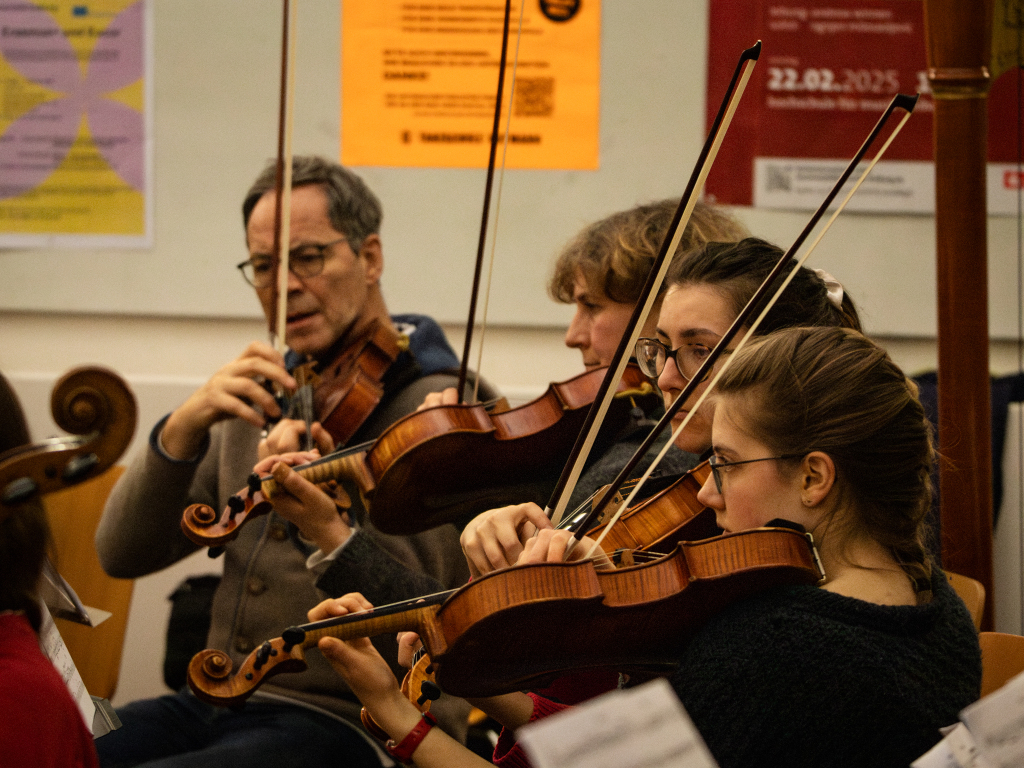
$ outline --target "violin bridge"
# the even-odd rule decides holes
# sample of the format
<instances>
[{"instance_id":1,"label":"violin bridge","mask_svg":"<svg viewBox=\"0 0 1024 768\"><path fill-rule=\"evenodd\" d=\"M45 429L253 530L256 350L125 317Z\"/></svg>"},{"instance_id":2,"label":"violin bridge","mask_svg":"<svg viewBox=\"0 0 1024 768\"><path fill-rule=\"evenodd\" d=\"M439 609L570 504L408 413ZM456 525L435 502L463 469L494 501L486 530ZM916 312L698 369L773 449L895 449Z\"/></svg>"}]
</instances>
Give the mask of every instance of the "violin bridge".
<instances>
[{"instance_id":1,"label":"violin bridge","mask_svg":"<svg viewBox=\"0 0 1024 768\"><path fill-rule=\"evenodd\" d=\"M621 549L616 552L619 566L624 567L629 567L636 564L634 557L634 549Z\"/></svg>"}]
</instances>

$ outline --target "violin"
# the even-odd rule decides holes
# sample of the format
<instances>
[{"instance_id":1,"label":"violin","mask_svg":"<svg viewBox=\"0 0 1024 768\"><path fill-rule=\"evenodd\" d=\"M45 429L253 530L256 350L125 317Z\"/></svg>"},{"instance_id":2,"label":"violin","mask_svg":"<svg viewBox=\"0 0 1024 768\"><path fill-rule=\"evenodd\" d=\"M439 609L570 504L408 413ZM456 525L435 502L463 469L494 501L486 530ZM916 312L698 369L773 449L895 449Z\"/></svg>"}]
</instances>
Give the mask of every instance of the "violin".
<instances>
[{"instance_id":1,"label":"violin","mask_svg":"<svg viewBox=\"0 0 1024 768\"><path fill-rule=\"evenodd\" d=\"M374 320L367 332L335 354L328 354L327 362L308 362L296 368L292 373L300 383L299 391L291 398L293 403L299 403L298 414L309 424L318 420L337 445L344 445L349 441L379 404L384 394L383 377L400 354L408 348L408 338L387 324Z\"/></svg>"},{"instance_id":2,"label":"violin","mask_svg":"<svg viewBox=\"0 0 1024 768\"><path fill-rule=\"evenodd\" d=\"M697 500L697 494L710 474L710 463L706 460L673 481L669 485L630 508L609 528L605 521L611 516L606 513L585 533L589 538L600 540L601 551L616 559L621 559L623 553L640 552L667 554L679 539L690 541L712 537L722 532L716 526L714 513ZM558 527L572 530L585 521L586 511L582 506L575 515L564 517ZM609 506L619 506L624 500L620 491ZM604 493L603 487L595 495L595 500Z\"/></svg>"},{"instance_id":3,"label":"violin","mask_svg":"<svg viewBox=\"0 0 1024 768\"><path fill-rule=\"evenodd\" d=\"M104 368L82 367L69 371L56 382L51 394L51 413L56 425L75 436L54 437L31 445L19 446L0 454L0 519L35 496L60 490L100 474L116 462L126 449L134 434L136 423L136 401L126 383L116 374Z\"/></svg>"},{"instance_id":4,"label":"violin","mask_svg":"<svg viewBox=\"0 0 1024 768\"><path fill-rule=\"evenodd\" d=\"M487 697L542 686L569 670L606 668L629 673L666 673L675 666L680 648L710 617L731 603L776 586L820 583L823 578L809 535L789 527L767 527L732 533L692 542L679 541L670 554L646 564L610 570L596 570L593 561L531 564L494 571L456 590L284 630L281 636L260 645L232 676L232 663L225 651L204 650L189 662L188 683L198 698L214 705L237 706L273 674L306 669L305 652L325 636L347 639L403 631L417 631L431 660L438 687L459 697Z\"/></svg>"},{"instance_id":5,"label":"violin","mask_svg":"<svg viewBox=\"0 0 1024 768\"><path fill-rule=\"evenodd\" d=\"M366 501L370 521L385 534L412 534L474 515L482 511L536 495L537 489L552 477L576 435L604 375L604 369L591 370L564 382L551 384L542 396L524 405L499 412L488 411L484 404L436 406L412 413L390 426L376 441L327 456L295 470L313 483L345 479L352 481ZM278 486L275 478L252 475L245 489L229 499L227 508L220 514L207 505L192 505L183 512L182 529L191 540L203 546L221 546L237 536L239 527L249 519L269 512ZM601 436L609 440L628 423L630 409L637 404L653 405L661 399L637 366L631 364L619 385L617 405L609 411Z\"/></svg>"}]
</instances>

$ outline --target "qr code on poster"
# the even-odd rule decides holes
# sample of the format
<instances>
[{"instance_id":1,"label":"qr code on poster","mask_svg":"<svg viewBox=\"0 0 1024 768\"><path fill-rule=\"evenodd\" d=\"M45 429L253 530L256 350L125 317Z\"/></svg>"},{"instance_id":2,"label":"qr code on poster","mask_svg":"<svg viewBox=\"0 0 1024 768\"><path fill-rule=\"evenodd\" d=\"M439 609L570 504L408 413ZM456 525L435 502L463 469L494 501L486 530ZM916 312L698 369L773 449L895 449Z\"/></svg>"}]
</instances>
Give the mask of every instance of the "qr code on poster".
<instances>
[{"instance_id":1,"label":"qr code on poster","mask_svg":"<svg viewBox=\"0 0 1024 768\"><path fill-rule=\"evenodd\" d=\"M553 110L554 78L518 78L515 85L514 114L518 117L547 117L551 115Z\"/></svg>"}]
</instances>

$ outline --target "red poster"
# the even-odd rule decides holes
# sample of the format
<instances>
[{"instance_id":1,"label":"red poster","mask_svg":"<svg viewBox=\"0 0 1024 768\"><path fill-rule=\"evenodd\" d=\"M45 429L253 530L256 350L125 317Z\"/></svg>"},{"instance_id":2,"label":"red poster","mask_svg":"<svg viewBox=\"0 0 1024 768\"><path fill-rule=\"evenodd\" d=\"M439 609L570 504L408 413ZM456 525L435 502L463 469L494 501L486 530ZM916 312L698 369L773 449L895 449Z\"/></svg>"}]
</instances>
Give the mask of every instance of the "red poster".
<instances>
[{"instance_id":1,"label":"red poster","mask_svg":"<svg viewBox=\"0 0 1024 768\"><path fill-rule=\"evenodd\" d=\"M762 39L762 53L706 186L708 198L727 204L786 209L815 209L896 93L922 93L913 115L850 204L850 209L894 213L928 213L934 210L934 178L932 161L932 114L935 108L927 86L923 5L921 0L755 0L745 3L710 0L707 120L712 121L741 51ZM990 94L989 207L992 213L1016 214L1016 133L1018 128L1015 74L1009 73L995 83ZM895 127L898 114L889 121Z\"/></svg>"}]
</instances>

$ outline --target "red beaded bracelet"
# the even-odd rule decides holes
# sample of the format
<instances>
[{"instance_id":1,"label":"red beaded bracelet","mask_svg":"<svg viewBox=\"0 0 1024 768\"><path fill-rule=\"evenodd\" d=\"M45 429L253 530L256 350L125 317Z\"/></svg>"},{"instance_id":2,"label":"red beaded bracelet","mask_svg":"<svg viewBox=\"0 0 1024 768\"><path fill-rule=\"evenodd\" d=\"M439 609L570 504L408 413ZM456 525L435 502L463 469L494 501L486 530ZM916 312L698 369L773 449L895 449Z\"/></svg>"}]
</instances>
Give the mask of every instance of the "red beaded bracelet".
<instances>
[{"instance_id":1,"label":"red beaded bracelet","mask_svg":"<svg viewBox=\"0 0 1024 768\"><path fill-rule=\"evenodd\" d=\"M385 748L390 755L401 762L407 764L411 763L411 757L427 734L437 723L436 718L428 712L423 712L421 719L413 729L397 744L392 740L386 741Z\"/></svg>"}]
</instances>

